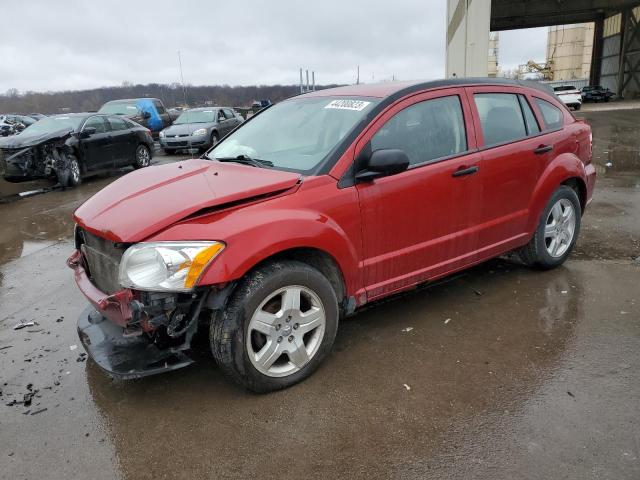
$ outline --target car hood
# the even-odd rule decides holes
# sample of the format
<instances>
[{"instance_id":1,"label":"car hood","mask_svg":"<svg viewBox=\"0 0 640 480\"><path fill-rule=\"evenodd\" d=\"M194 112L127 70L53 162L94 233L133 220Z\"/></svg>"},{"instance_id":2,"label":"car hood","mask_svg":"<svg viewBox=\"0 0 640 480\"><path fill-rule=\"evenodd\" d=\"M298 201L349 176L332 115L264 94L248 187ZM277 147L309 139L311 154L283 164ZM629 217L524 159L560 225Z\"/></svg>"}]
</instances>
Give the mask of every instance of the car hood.
<instances>
[{"instance_id":1,"label":"car hood","mask_svg":"<svg viewBox=\"0 0 640 480\"><path fill-rule=\"evenodd\" d=\"M223 163L201 159L196 159L137 170L117 180L93 196L76 210L74 218L78 224L92 233L117 242L139 242L167 227L195 213L254 199L287 190L299 183L300 174L230 163Z\"/></svg>"},{"instance_id":2,"label":"car hood","mask_svg":"<svg viewBox=\"0 0 640 480\"><path fill-rule=\"evenodd\" d=\"M60 129L47 132L43 132L33 133L29 132L29 127L19 134L4 139L0 145L3 148L24 148L37 145L46 141L65 138L71 134L73 130L69 128Z\"/></svg>"},{"instance_id":3,"label":"car hood","mask_svg":"<svg viewBox=\"0 0 640 480\"><path fill-rule=\"evenodd\" d=\"M165 135L179 135L184 134L191 135L193 131L204 128L209 128L215 125L215 123L208 122L206 123L195 123L179 124L175 124L169 127L164 130Z\"/></svg>"}]
</instances>

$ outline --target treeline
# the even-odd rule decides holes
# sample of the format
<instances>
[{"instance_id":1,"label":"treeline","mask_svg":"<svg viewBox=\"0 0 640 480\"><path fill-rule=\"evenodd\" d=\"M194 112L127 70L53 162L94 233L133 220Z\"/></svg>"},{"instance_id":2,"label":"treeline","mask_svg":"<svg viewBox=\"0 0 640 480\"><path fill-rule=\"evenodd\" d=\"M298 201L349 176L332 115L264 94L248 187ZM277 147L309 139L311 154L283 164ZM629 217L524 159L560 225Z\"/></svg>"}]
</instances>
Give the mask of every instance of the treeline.
<instances>
[{"instance_id":1,"label":"treeline","mask_svg":"<svg viewBox=\"0 0 640 480\"><path fill-rule=\"evenodd\" d=\"M275 103L300 93L298 85L248 86L193 86L189 85L184 88L176 83L168 85L162 84L133 85L126 82L122 86L97 88L88 90L39 93L35 92L21 93L14 89L9 90L6 94L0 96L0 113L36 113L52 114L64 112L80 112L97 110L107 101L126 98L150 97L159 98L169 107L186 104L190 106L214 105L237 106L250 106L253 101L267 99ZM336 85L330 85L316 88L328 88Z\"/></svg>"}]
</instances>

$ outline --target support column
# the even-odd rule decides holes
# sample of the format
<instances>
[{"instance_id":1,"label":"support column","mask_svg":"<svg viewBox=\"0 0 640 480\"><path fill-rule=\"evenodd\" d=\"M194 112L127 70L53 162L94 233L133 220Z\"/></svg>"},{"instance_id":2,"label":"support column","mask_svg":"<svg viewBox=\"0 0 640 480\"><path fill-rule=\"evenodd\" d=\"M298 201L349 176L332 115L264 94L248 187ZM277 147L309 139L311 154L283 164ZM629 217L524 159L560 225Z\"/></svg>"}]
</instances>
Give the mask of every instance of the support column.
<instances>
[{"instance_id":1,"label":"support column","mask_svg":"<svg viewBox=\"0 0 640 480\"><path fill-rule=\"evenodd\" d=\"M488 56L491 4L491 0L447 0L446 60L446 77L486 77L488 73Z\"/></svg>"},{"instance_id":2,"label":"support column","mask_svg":"<svg viewBox=\"0 0 640 480\"><path fill-rule=\"evenodd\" d=\"M623 10L621 13L620 40L619 67L618 73L617 90L616 95L617 93L618 98L623 98L625 65L626 47L626 32L629 15L633 13L629 10Z\"/></svg>"},{"instance_id":3,"label":"support column","mask_svg":"<svg viewBox=\"0 0 640 480\"><path fill-rule=\"evenodd\" d=\"M594 23L594 35L592 51L589 81L590 85L599 85L600 83L603 50L604 34L604 17L600 16Z\"/></svg>"}]
</instances>

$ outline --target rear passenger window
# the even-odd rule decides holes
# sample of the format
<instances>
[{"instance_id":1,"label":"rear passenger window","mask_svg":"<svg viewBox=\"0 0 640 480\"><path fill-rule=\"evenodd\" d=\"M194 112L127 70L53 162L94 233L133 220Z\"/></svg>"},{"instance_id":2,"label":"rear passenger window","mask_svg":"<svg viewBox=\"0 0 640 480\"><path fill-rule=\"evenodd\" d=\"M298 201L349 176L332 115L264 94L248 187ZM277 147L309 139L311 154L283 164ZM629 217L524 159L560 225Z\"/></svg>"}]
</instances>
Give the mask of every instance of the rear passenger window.
<instances>
[{"instance_id":1,"label":"rear passenger window","mask_svg":"<svg viewBox=\"0 0 640 480\"><path fill-rule=\"evenodd\" d=\"M527 128L527 133L530 135L534 135L540 132L540 128L535 117L531 108L525 96L523 95L518 95L520 102L524 115Z\"/></svg>"},{"instance_id":2,"label":"rear passenger window","mask_svg":"<svg viewBox=\"0 0 640 480\"><path fill-rule=\"evenodd\" d=\"M534 99L542 115L545 123L546 129L557 129L563 127L563 115L561 110L550 103L546 101L539 98Z\"/></svg>"},{"instance_id":3,"label":"rear passenger window","mask_svg":"<svg viewBox=\"0 0 640 480\"><path fill-rule=\"evenodd\" d=\"M482 93L473 95L479 115L484 138L484 144L488 146L513 141L526 137L527 133L521 109L518 98L516 94L494 93Z\"/></svg>"},{"instance_id":4,"label":"rear passenger window","mask_svg":"<svg viewBox=\"0 0 640 480\"><path fill-rule=\"evenodd\" d=\"M408 155L411 165L417 164L467 151L466 135L461 105L458 96L448 96L418 103L401 111L391 118L371 139L371 145L372 151L383 149L401 149Z\"/></svg>"}]
</instances>

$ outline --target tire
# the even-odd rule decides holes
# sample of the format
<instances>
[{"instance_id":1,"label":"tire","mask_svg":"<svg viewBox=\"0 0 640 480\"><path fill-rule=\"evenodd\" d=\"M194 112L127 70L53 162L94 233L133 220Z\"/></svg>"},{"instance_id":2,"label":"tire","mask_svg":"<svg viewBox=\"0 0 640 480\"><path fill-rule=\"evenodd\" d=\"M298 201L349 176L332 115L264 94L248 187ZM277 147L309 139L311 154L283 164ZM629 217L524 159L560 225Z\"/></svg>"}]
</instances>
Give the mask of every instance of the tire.
<instances>
[{"instance_id":1,"label":"tire","mask_svg":"<svg viewBox=\"0 0 640 480\"><path fill-rule=\"evenodd\" d=\"M214 146L218 143L219 139L217 132L212 132L210 139L210 148Z\"/></svg>"},{"instance_id":2,"label":"tire","mask_svg":"<svg viewBox=\"0 0 640 480\"><path fill-rule=\"evenodd\" d=\"M76 187L82 183L81 170L80 164L76 156L72 154L66 156L65 168L59 168L56 172L57 177L59 182L62 187Z\"/></svg>"},{"instance_id":3,"label":"tire","mask_svg":"<svg viewBox=\"0 0 640 480\"><path fill-rule=\"evenodd\" d=\"M151 162L151 154L149 148L143 144L139 144L135 151L135 156L133 166L136 169L144 168L149 166Z\"/></svg>"},{"instance_id":4,"label":"tire","mask_svg":"<svg viewBox=\"0 0 640 480\"><path fill-rule=\"evenodd\" d=\"M518 251L520 257L525 264L545 269L554 268L564 263L570 254L579 235L581 223L581 208L579 199L575 191L570 187L562 184L553 194L549 200L540 218L539 223L533 236L529 243ZM572 221L565 213L572 209ZM556 221L559 217L562 221Z\"/></svg>"},{"instance_id":5,"label":"tire","mask_svg":"<svg viewBox=\"0 0 640 480\"><path fill-rule=\"evenodd\" d=\"M610 101L610 97L606 96L605 98L604 96L604 102L608 102Z\"/></svg>"},{"instance_id":6,"label":"tire","mask_svg":"<svg viewBox=\"0 0 640 480\"><path fill-rule=\"evenodd\" d=\"M581 104L576 104L574 108L577 112L578 111L581 109Z\"/></svg>"},{"instance_id":7,"label":"tire","mask_svg":"<svg viewBox=\"0 0 640 480\"><path fill-rule=\"evenodd\" d=\"M226 377L245 388L257 393L265 393L289 387L303 380L313 373L331 350L337 332L339 311L335 292L328 280L315 268L297 261L280 261L271 263L253 271L243 278L232 294L224 310L216 313L210 329L210 345L213 356ZM300 309L296 312L285 308L285 298L294 298L299 289ZM294 350L291 358L286 350ZM324 313L324 325L320 324ZM305 315L312 320L305 321Z\"/></svg>"}]
</instances>

